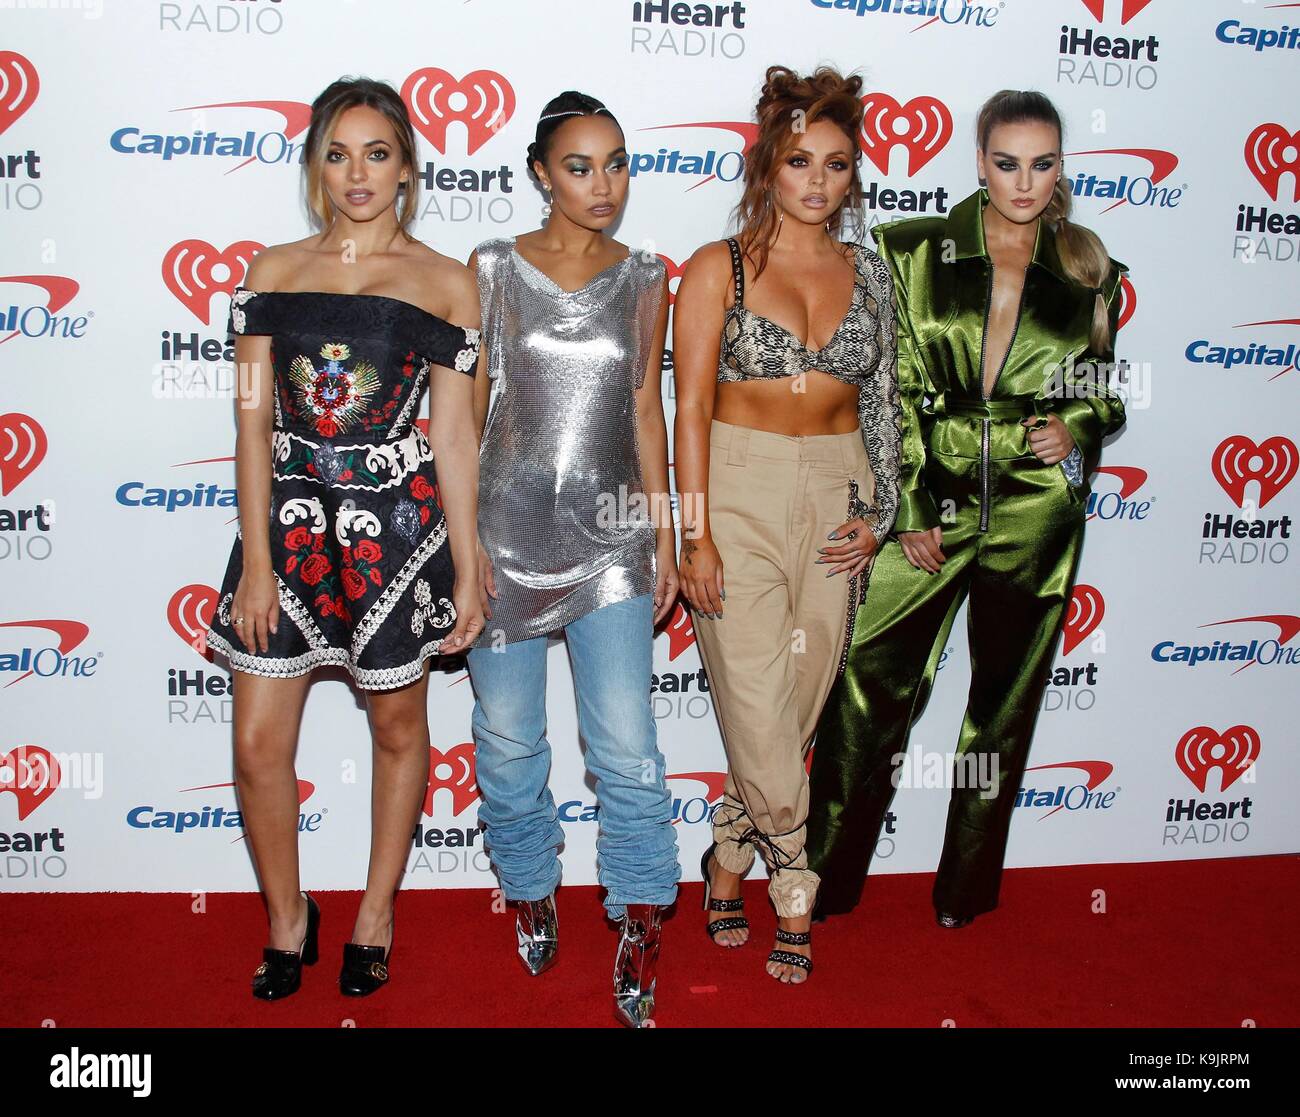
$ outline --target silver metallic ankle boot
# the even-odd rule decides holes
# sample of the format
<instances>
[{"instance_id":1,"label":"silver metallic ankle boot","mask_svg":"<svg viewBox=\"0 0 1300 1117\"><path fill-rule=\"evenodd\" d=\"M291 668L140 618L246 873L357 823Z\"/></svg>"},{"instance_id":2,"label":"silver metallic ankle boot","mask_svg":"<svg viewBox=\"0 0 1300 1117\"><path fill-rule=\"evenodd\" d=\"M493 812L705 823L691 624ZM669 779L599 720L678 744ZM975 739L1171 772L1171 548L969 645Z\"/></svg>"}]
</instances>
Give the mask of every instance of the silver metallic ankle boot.
<instances>
[{"instance_id":1,"label":"silver metallic ankle boot","mask_svg":"<svg viewBox=\"0 0 1300 1117\"><path fill-rule=\"evenodd\" d=\"M649 1026L654 1010L654 997L661 930L661 907L657 905L633 904L627 906L621 924L621 935L617 951L613 978L616 1017L627 1026L637 1028Z\"/></svg>"},{"instance_id":2,"label":"silver metallic ankle boot","mask_svg":"<svg viewBox=\"0 0 1300 1117\"><path fill-rule=\"evenodd\" d=\"M541 974L555 963L558 950L558 918L553 894L536 901L519 901L516 924L519 957L526 971L533 976Z\"/></svg>"}]
</instances>

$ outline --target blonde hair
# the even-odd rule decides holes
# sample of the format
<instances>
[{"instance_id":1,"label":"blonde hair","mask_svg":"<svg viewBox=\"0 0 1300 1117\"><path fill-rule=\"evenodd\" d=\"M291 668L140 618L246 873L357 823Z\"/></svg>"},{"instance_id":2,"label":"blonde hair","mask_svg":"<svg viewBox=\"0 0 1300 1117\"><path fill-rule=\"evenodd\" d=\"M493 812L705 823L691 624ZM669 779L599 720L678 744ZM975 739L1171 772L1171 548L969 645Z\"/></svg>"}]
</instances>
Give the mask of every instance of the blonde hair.
<instances>
[{"instance_id":1,"label":"blonde hair","mask_svg":"<svg viewBox=\"0 0 1300 1117\"><path fill-rule=\"evenodd\" d=\"M1057 249L1065 272L1077 284L1097 290L1089 343L1097 354L1109 354L1113 346L1106 298L1101 286L1111 273L1112 264L1104 244L1094 232L1070 219L1073 195L1069 180L1063 174L1055 186L1052 197L1043 215L1055 234ZM1027 122L1045 123L1055 128L1064 145L1064 129L1059 113L1047 96L1035 91L1002 90L990 97L980 109L976 125L977 139L981 151L986 153L991 130L1000 125Z\"/></svg>"},{"instance_id":2,"label":"blonde hair","mask_svg":"<svg viewBox=\"0 0 1300 1117\"><path fill-rule=\"evenodd\" d=\"M319 227L326 228L334 221L335 212L323 182L324 169L338 121L344 112L356 106L369 107L383 115L393 127L402 163L410 170L407 181L399 190L398 217L399 230L409 239L414 239L409 230L418 213L418 182L415 174L416 144L408 110L400 95L387 83L365 78L342 78L330 84L314 101L304 147L305 190L307 206Z\"/></svg>"}]
</instances>

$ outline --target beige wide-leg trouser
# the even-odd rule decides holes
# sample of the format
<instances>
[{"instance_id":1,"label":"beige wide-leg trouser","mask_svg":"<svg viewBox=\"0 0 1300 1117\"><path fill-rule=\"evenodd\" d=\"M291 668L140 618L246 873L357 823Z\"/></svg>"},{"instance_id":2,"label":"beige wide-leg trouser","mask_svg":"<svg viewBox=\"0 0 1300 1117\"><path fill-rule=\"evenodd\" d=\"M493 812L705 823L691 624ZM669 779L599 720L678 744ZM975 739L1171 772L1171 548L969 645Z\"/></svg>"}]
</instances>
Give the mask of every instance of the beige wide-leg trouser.
<instances>
[{"instance_id":1,"label":"beige wide-leg trouser","mask_svg":"<svg viewBox=\"0 0 1300 1117\"><path fill-rule=\"evenodd\" d=\"M819 878L808 869L804 845L808 798L806 758L823 705L838 672L862 576L851 580L843 572L827 578L829 564L817 565L819 547L836 545L827 536L849 518L851 496L874 503L874 483L860 431L839 435L787 436L713 421L708 496L711 534L722 560L725 597L720 620L696 613L692 622L721 728L729 766L723 796L712 818L717 861L724 869L744 875L752 866L757 845L770 871L769 894L779 916L800 916L812 910Z\"/></svg>"}]
</instances>

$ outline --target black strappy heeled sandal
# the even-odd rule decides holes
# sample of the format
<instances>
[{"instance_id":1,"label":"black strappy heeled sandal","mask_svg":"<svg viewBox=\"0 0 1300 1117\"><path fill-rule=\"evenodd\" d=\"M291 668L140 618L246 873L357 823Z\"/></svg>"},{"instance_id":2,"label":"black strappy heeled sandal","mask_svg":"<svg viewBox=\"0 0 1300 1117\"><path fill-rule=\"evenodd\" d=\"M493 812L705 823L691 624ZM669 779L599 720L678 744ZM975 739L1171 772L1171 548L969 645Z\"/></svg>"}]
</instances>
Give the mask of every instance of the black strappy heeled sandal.
<instances>
[{"instance_id":1,"label":"black strappy heeled sandal","mask_svg":"<svg viewBox=\"0 0 1300 1117\"><path fill-rule=\"evenodd\" d=\"M809 976L813 969L813 960L801 954L776 947L769 953L768 961L804 969ZM778 928L775 935L777 943L792 946L808 946L811 942L811 932L793 932ZM802 984L792 982L786 984Z\"/></svg>"},{"instance_id":2,"label":"black strappy heeled sandal","mask_svg":"<svg viewBox=\"0 0 1300 1117\"><path fill-rule=\"evenodd\" d=\"M717 843L713 843L704 853L701 863L701 871L704 882L704 897L703 906L706 911L719 912L742 912L744 908L743 898L727 899L711 899L711 882L710 865ZM745 916L729 916L706 923L706 931L712 940L717 944L717 935L725 931L748 930L750 924Z\"/></svg>"}]
</instances>

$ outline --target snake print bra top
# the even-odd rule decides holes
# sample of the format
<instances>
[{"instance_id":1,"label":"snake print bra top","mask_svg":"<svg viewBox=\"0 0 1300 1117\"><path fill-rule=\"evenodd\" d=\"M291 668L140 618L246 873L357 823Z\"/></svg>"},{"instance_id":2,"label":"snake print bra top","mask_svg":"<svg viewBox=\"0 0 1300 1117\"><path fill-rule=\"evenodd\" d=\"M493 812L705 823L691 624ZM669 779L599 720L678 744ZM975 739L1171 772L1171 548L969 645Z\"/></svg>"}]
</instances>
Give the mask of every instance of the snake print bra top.
<instances>
[{"instance_id":1,"label":"snake print bra top","mask_svg":"<svg viewBox=\"0 0 1300 1117\"><path fill-rule=\"evenodd\" d=\"M858 412L863 438L874 477L875 505L863 514L875 535L881 540L890 532L897 510L901 447L902 416L897 377L896 321L893 282L887 265L876 253L861 245L853 245L855 281L849 310L828 342L817 351L809 348L786 329L744 307L744 279L742 255L736 239L727 239L732 258L734 302L724 316L717 377L718 382L741 382L793 377L815 369L858 388Z\"/></svg>"},{"instance_id":2,"label":"snake print bra top","mask_svg":"<svg viewBox=\"0 0 1300 1117\"><path fill-rule=\"evenodd\" d=\"M811 349L784 328L744 306L745 283L741 251L735 238L726 240L732 257L734 301L724 317L717 378L721 382L746 381L794 376L816 369L848 383L858 384L874 375L882 359L893 359L894 347L891 280L886 265L873 251L854 244L855 283L849 309L830 340L821 349Z\"/></svg>"}]
</instances>

